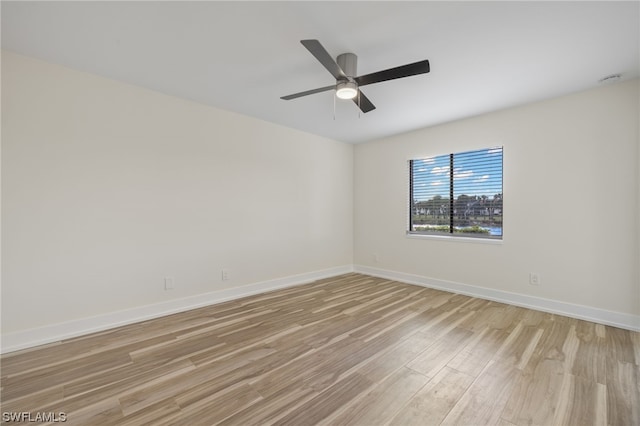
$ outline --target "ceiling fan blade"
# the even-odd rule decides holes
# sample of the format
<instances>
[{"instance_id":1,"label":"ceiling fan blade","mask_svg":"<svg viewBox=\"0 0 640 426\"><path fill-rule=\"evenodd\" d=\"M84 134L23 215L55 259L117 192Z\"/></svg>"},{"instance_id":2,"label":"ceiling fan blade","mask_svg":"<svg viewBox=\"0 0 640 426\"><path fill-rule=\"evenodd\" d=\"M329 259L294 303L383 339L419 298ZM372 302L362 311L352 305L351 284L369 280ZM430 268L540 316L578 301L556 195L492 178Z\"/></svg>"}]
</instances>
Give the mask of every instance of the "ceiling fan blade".
<instances>
[{"instance_id":1,"label":"ceiling fan blade","mask_svg":"<svg viewBox=\"0 0 640 426\"><path fill-rule=\"evenodd\" d=\"M367 85L394 79L402 78L424 73L428 73L430 70L429 61L426 60L421 61L393 68L361 76L355 78L355 80L359 86Z\"/></svg>"},{"instance_id":2,"label":"ceiling fan blade","mask_svg":"<svg viewBox=\"0 0 640 426\"><path fill-rule=\"evenodd\" d=\"M281 99L285 100L289 100L309 95L335 89L335 84L333 85L324 87L306 91L293 94L281 97Z\"/></svg>"},{"instance_id":3,"label":"ceiling fan blade","mask_svg":"<svg viewBox=\"0 0 640 426\"><path fill-rule=\"evenodd\" d=\"M346 79L347 77L344 72L320 43L319 41L314 39L308 40L301 40L301 42L318 61L329 71L336 80L341 79Z\"/></svg>"},{"instance_id":4,"label":"ceiling fan blade","mask_svg":"<svg viewBox=\"0 0 640 426\"><path fill-rule=\"evenodd\" d=\"M366 113L371 111L375 109L376 108L372 103L364 94L360 89L359 92L357 96L353 98L354 103L360 108L363 113Z\"/></svg>"}]
</instances>

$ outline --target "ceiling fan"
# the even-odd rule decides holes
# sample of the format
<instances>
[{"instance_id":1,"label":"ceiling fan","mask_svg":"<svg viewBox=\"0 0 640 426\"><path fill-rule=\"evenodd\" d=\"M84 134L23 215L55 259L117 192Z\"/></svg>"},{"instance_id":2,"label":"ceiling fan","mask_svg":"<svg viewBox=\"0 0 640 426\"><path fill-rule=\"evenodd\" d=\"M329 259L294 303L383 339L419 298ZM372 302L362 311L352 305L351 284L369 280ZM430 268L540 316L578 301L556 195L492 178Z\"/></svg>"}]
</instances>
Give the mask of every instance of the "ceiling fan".
<instances>
[{"instance_id":1,"label":"ceiling fan","mask_svg":"<svg viewBox=\"0 0 640 426\"><path fill-rule=\"evenodd\" d=\"M357 70L357 56L352 53L343 53L334 60L318 40L310 39L308 40L301 40L301 44L327 69L336 80L336 84L280 97L284 100L289 100L334 89L336 90L336 96L341 99L352 99L364 114L376 108L360 89L361 86L430 72L429 60L425 60L397 67L360 76L356 76Z\"/></svg>"}]
</instances>

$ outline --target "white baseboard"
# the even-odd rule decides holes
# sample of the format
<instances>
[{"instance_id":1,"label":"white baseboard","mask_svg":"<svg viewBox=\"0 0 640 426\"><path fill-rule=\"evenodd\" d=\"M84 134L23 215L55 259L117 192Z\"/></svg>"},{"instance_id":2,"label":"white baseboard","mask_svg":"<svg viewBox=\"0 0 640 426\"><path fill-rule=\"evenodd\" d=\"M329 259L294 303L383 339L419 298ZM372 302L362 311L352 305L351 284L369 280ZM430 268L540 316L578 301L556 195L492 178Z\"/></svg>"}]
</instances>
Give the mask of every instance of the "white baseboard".
<instances>
[{"instance_id":1,"label":"white baseboard","mask_svg":"<svg viewBox=\"0 0 640 426\"><path fill-rule=\"evenodd\" d=\"M198 295L111 313L10 333L2 335L0 353L6 353L50 343L112 328L219 303L265 292L308 283L316 280L353 272L353 264L338 267L275 279Z\"/></svg>"},{"instance_id":2,"label":"white baseboard","mask_svg":"<svg viewBox=\"0 0 640 426\"><path fill-rule=\"evenodd\" d=\"M479 287L471 285L437 279L400 272L381 269L360 265L354 265L353 271L359 273L421 286L480 298L551 313L635 331L640 331L640 316L612 311L532 296Z\"/></svg>"},{"instance_id":3,"label":"white baseboard","mask_svg":"<svg viewBox=\"0 0 640 426\"><path fill-rule=\"evenodd\" d=\"M6 334L1 336L0 353L6 353L51 343L91 333L219 303L265 292L308 283L317 280L354 272L480 298L566 316L635 331L640 331L640 316L616 312L531 296L480 287L400 272L381 269L360 265L346 265L338 267L270 280L247 285L136 308Z\"/></svg>"}]
</instances>

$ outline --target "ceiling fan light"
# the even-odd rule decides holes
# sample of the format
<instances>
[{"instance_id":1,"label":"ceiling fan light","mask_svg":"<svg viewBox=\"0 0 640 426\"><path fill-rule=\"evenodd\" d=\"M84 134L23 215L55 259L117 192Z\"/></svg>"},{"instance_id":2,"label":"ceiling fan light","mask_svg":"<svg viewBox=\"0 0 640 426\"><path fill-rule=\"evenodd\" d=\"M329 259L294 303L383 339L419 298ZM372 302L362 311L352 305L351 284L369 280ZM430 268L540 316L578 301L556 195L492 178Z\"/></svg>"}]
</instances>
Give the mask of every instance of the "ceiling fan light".
<instances>
[{"instance_id":1,"label":"ceiling fan light","mask_svg":"<svg viewBox=\"0 0 640 426\"><path fill-rule=\"evenodd\" d=\"M357 86L355 82L345 81L343 82L339 82L336 87L336 96L341 99L352 99L356 97L357 93Z\"/></svg>"}]
</instances>

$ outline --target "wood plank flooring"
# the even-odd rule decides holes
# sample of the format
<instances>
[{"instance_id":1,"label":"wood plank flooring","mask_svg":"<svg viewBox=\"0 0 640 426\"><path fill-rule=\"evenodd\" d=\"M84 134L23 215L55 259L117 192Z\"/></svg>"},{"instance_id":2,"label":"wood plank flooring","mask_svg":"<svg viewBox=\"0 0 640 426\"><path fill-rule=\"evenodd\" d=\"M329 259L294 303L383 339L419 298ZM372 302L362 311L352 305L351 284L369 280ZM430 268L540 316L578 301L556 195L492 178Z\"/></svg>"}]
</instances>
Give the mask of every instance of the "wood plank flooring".
<instances>
[{"instance_id":1,"label":"wood plank flooring","mask_svg":"<svg viewBox=\"0 0 640 426\"><path fill-rule=\"evenodd\" d=\"M589 322L357 274L349 274L305 285L241 299L6 355L1 358L1 400L4 423L8 413L64 413L69 425L431 425L640 425L640 334Z\"/></svg>"}]
</instances>

